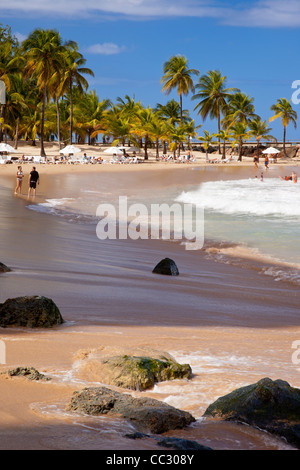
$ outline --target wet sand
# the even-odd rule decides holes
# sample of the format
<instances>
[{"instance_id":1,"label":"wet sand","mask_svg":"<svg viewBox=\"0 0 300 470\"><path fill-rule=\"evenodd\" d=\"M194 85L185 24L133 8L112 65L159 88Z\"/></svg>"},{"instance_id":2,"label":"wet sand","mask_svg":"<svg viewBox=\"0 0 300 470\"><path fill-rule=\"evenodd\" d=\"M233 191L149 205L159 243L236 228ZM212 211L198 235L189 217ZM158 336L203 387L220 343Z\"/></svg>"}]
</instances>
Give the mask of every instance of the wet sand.
<instances>
[{"instance_id":1,"label":"wet sand","mask_svg":"<svg viewBox=\"0 0 300 470\"><path fill-rule=\"evenodd\" d=\"M0 449L158 449L154 440L133 441L124 437L125 432L132 431L129 424L104 418L84 418L65 413L65 407L74 391L98 381L86 359L88 352L96 351L100 357L134 349L153 348L171 353L180 362L190 362L195 373L192 381L160 384L143 394L164 400L179 408L189 410L199 420L191 429L170 434L196 440L205 445L220 449L281 449L290 448L283 441L247 427L211 422L202 422L200 418L208 405L217 398L240 386L249 384L266 376L286 380L295 387L300 387L299 371L292 361L292 343L300 338L299 293L297 286L279 282L262 275L258 261L250 270L247 262L221 264L207 257L205 252L186 251L181 244L151 240L123 240L101 241L96 237L95 226L68 222L62 218L35 212L26 208L27 197L13 197L14 173L10 168L9 175L0 174L0 197L1 261L12 268L12 272L1 275L0 301L21 295L46 295L56 302L65 321L64 325L50 330L1 329L0 338L6 344L6 364L1 365L1 371L18 366L31 366L51 377L52 381L32 383L25 379L0 376L1 404ZM185 168L159 172L139 169L138 165L132 169L107 169L99 181L104 194L147 190L165 185L189 184L198 179L220 178L220 173L210 168L188 173ZM57 171L67 173L56 166L41 167L41 183L35 203L49 197L65 197L76 193L77 173L86 172L91 182L95 180L84 166L61 178ZM170 278L153 275L152 270L158 261L166 256L175 259L181 276ZM225 168L221 177L240 177L253 168Z\"/></svg>"}]
</instances>

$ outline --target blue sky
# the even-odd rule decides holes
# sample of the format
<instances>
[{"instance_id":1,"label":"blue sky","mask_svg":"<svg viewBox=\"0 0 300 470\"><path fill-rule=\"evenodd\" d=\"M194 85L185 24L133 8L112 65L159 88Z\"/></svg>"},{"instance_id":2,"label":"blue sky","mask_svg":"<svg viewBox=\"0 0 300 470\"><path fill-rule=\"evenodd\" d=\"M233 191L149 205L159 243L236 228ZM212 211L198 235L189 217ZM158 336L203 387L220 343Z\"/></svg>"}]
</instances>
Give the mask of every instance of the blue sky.
<instances>
[{"instance_id":1,"label":"blue sky","mask_svg":"<svg viewBox=\"0 0 300 470\"><path fill-rule=\"evenodd\" d=\"M279 98L291 99L295 91L292 87L293 82L300 79L300 0L254 0L250 1L216 0L51 0L0 0L2 25L9 25L13 33L21 40L36 28L55 29L59 31L63 40L75 40L87 61L86 65L96 73L94 78L88 77L90 88L96 90L99 99L109 98L114 102L118 96L123 98L126 94L142 102L144 106L155 107L157 103L165 104L171 98L178 99L175 91L168 96L162 93L161 78L163 74L163 65L172 55L181 54L187 57L189 67L198 69L202 75L215 68L227 76L227 85L238 88L254 98L255 109L262 119L268 120L272 114L270 107ZM184 98L184 107L188 109L197 124L203 124L199 134L205 129L211 132L216 131L216 122L208 119L204 122L194 111L195 104L190 95ZM300 140L300 104L292 104L299 116L298 128L295 130L292 124L288 127L287 140ZM275 137L282 140L282 125L277 119L270 126Z\"/></svg>"}]
</instances>

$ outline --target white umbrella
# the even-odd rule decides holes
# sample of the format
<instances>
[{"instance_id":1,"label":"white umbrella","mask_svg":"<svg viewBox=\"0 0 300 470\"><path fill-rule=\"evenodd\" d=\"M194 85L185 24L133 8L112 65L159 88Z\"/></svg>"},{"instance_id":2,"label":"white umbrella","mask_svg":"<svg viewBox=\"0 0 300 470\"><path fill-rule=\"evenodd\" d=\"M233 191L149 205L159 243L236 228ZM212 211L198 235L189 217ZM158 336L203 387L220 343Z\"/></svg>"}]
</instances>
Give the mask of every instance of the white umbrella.
<instances>
[{"instance_id":1,"label":"white umbrella","mask_svg":"<svg viewBox=\"0 0 300 470\"><path fill-rule=\"evenodd\" d=\"M82 150L78 148L73 145L69 145L64 148L65 149L60 150L60 153L67 154L73 154L77 153L81 151Z\"/></svg>"},{"instance_id":2,"label":"white umbrella","mask_svg":"<svg viewBox=\"0 0 300 470\"><path fill-rule=\"evenodd\" d=\"M18 151L13 148L13 147L8 144L4 143L0 143L0 152L16 153Z\"/></svg>"},{"instance_id":3,"label":"white umbrella","mask_svg":"<svg viewBox=\"0 0 300 470\"><path fill-rule=\"evenodd\" d=\"M270 147L266 149L261 153L266 154L273 154L280 153L280 151L273 147Z\"/></svg>"},{"instance_id":4,"label":"white umbrella","mask_svg":"<svg viewBox=\"0 0 300 470\"><path fill-rule=\"evenodd\" d=\"M118 147L110 147L105 150L104 149L104 153L112 155L114 154L119 155L123 155L123 151Z\"/></svg>"}]
</instances>

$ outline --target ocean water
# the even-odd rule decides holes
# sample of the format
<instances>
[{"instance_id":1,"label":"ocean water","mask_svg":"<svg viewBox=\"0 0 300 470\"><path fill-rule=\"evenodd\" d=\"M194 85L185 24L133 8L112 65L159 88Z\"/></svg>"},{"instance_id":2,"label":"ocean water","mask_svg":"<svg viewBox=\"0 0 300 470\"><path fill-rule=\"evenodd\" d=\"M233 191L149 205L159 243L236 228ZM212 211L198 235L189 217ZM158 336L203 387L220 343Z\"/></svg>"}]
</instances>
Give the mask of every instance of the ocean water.
<instances>
[{"instance_id":1,"label":"ocean water","mask_svg":"<svg viewBox=\"0 0 300 470\"><path fill-rule=\"evenodd\" d=\"M208 254L218 261L226 262L238 259L251 259L266 263L264 273L280 280L287 280L300 285L300 250L298 242L300 231L300 183L296 184L284 181L278 177L265 177L261 181L260 176L252 178L205 181L199 184L178 184L154 191L131 191L127 196L127 208L134 207L133 204L142 204L147 212L143 214L133 211L138 217L135 227L139 224L140 236L146 238L151 236L150 227L154 225L159 226L162 220L151 218L151 208L157 205L166 204L169 208L176 204L182 206L182 212L171 214L170 233L178 233L177 239L186 234L182 228L184 223L192 228L189 233L190 237L201 229L198 239L204 241L195 247L206 249ZM99 204L109 203L114 207L118 222L124 221L122 217L128 216L128 212L121 214L119 198L115 191L109 191L98 184L96 176L89 179L89 185L84 184L76 194L72 193L66 197L48 198L40 203L27 205L28 209L63 217L72 222L97 225L100 219L96 214ZM183 208L187 206L194 208L186 215ZM183 215L191 219L183 222ZM128 222L134 220L133 216L128 218ZM204 219L196 221L196 217ZM126 195L120 191L121 196ZM129 231L127 236L132 236Z\"/></svg>"}]
</instances>

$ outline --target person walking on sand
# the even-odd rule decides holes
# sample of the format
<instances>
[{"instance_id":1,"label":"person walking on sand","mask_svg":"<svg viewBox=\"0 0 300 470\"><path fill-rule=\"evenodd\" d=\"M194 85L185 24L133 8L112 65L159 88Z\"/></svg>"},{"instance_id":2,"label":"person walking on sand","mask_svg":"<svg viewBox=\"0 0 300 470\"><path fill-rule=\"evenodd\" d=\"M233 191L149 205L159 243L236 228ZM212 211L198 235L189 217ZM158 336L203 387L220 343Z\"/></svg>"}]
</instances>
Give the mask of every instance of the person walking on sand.
<instances>
[{"instance_id":1,"label":"person walking on sand","mask_svg":"<svg viewBox=\"0 0 300 470\"><path fill-rule=\"evenodd\" d=\"M18 166L17 173L16 172L17 184L15 190L15 194L19 193L17 192L19 191L21 195L21 190L23 178L24 177L23 173L22 168L21 166Z\"/></svg>"},{"instance_id":2,"label":"person walking on sand","mask_svg":"<svg viewBox=\"0 0 300 470\"><path fill-rule=\"evenodd\" d=\"M254 155L253 159L254 165L257 169L258 167L258 160L259 162L258 157L257 155Z\"/></svg>"},{"instance_id":3,"label":"person walking on sand","mask_svg":"<svg viewBox=\"0 0 300 470\"><path fill-rule=\"evenodd\" d=\"M39 184L39 174L36 170L36 167L33 167L31 173L30 171L29 179L29 183L28 196L32 195L31 194L31 191L33 191L33 194L35 197L36 193L36 185Z\"/></svg>"}]
</instances>

